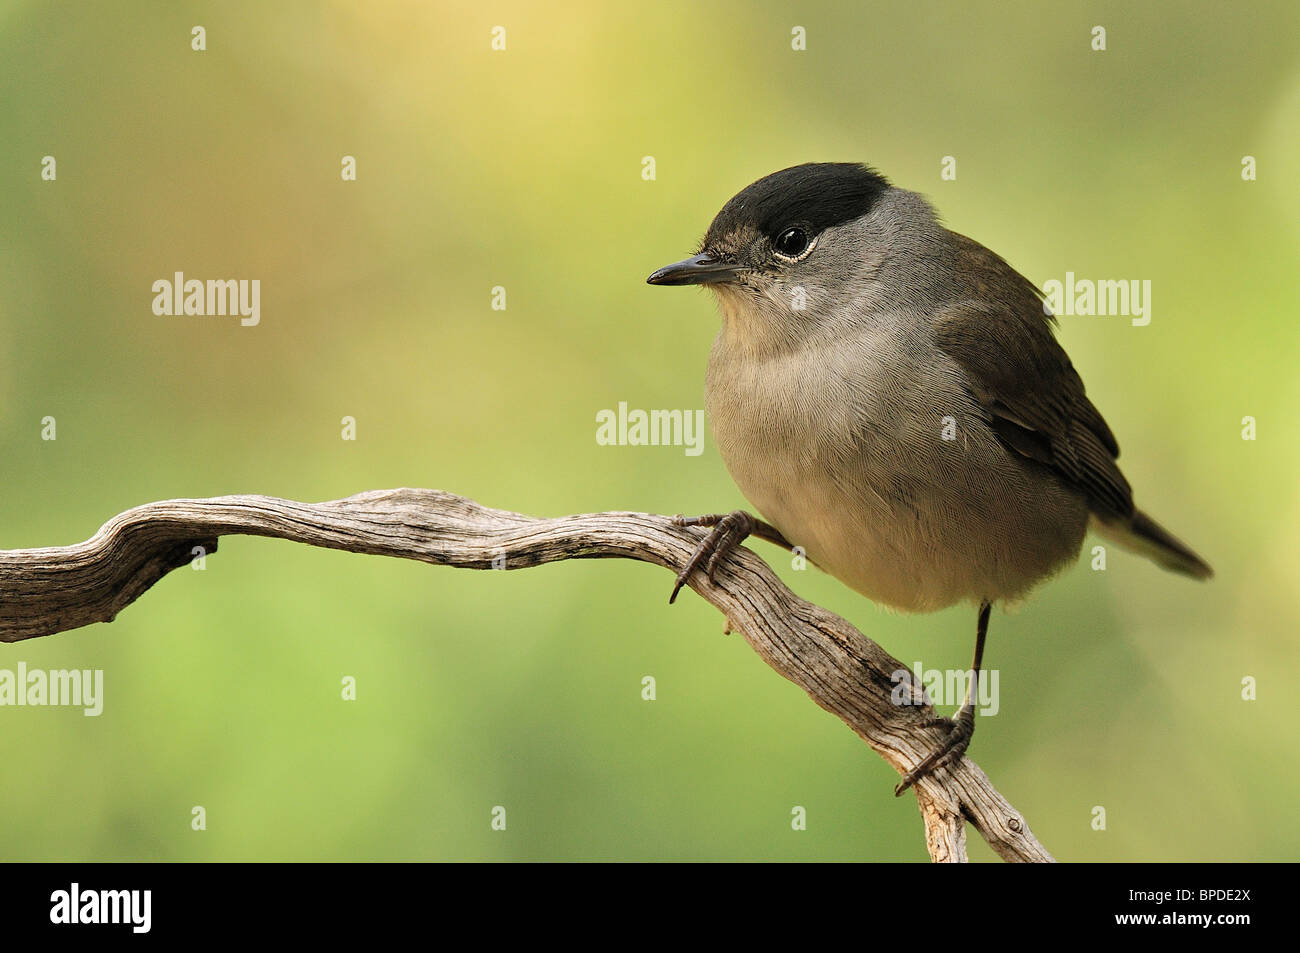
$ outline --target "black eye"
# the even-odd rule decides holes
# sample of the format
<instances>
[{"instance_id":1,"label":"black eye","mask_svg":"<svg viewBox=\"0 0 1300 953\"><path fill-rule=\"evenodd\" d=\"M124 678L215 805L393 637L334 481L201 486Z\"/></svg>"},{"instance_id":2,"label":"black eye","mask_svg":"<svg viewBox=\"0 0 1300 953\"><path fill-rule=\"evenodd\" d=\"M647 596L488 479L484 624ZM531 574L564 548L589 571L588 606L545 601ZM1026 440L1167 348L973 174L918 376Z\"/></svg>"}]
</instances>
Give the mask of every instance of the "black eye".
<instances>
[{"instance_id":1,"label":"black eye","mask_svg":"<svg viewBox=\"0 0 1300 953\"><path fill-rule=\"evenodd\" d=\"M809 239L805 230L799 227L790 227L783 231L777 238L774 244L775 251L786 258L797 258L807 250L809 243Z\"/></svg>"}]
</instances>

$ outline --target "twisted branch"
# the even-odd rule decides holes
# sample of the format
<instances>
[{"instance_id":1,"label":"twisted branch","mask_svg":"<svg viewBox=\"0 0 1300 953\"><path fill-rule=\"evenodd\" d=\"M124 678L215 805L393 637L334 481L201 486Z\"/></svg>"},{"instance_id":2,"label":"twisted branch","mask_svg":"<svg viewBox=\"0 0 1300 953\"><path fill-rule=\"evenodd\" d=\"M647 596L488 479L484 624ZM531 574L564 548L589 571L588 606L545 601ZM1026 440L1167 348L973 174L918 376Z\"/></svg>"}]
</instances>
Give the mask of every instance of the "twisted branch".
<instances>
[{"instance_id":1,"label":"twisted branch","mask_svg":"<svg viewBox=\"0 0 1300 953\"><path fill-rule=\"evenodd\" d=\"M663 515L613 512L542 519L485 507L465 498L435 490L401 489L365 492L346 499L313 504L253 495L153 502L127 511L110 520L88 541L70 546L0 552L0 641L16 642L112 619L171 570L189 564L196 552L213 553L221 535L255 535L366 554L390 556L470 569L520 569L571 558L631 558L677 570L688 561L701 536L699 530L677 528ZM890 700L895 687L891 674L907 668L841 618L794 595L759 557L744 548L718 566L715 584L696 572L689 585L725 615L729 628L740 633L768 666L806 691L817 704L841 719L902 775L916 765L941 739L929 705L898 706ZM1002 858L1013 861L1052 861L1052 857L1033 836L1023 816L1000 795L974 761L965 758L916 784L929 854L936 861L966 861L965 821L969 821Z\"/></svg>"}]
</instances>

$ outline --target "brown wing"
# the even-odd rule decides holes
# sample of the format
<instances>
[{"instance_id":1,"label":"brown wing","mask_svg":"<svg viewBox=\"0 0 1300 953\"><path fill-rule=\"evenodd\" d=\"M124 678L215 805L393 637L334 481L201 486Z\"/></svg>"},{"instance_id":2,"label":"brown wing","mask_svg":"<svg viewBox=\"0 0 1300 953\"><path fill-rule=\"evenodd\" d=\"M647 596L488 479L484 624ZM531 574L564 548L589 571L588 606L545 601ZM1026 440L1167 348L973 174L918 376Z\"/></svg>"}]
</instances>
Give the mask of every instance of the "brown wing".
<instances>
[{"instance_id":1,"label":"brown wing","mask_svg":"<svg viewBox=\"0 0 1300 953\"><path fill-rule=\"evenodd\" d=\"M1083 383L1055 337L1038 289L997 255L972 240L956 234L959 274L969 281L969 300L957 303L936 315L937 342L966 372L972 392L986 412L996 435L1013 451L1051 467L1058 475L1085 495L1093 511L1107 519L1131 517L1134 511L1131 489L1115 463L1119 450L1110 428L1087 397Z\"/></svg>"}]
</instances>

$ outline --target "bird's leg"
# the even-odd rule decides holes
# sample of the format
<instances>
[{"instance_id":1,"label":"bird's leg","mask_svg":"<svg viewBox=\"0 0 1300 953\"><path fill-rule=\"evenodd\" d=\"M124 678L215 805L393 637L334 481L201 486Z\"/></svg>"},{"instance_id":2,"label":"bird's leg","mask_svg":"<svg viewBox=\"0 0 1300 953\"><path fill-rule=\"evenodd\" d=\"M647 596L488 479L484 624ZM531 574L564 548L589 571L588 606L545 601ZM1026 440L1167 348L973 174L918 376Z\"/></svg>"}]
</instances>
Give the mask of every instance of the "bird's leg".
<instances>
[{"instance_id":1,"label":"bird's leg","mask_svg":"<svg viewBox=\"0 0 1300 953\"><path fill-rule=\"evenodd\" d=\"M967 748L973 735L975 720L975 708L984 647L992 604L986 601L981 604L977 627L977 636L972 668L972 674L964 703L951 720L944 719L948 727L948 734L944 741L914 768L906 774L895 788L895 795L899 796L920 779L931 773L936 769L961 757Z\"/></svg>"},{"instance_id":2,"label":"bird's leg","mask_svg":"<svg viewBox=\"0 0 1300 953\"><path fill-rule=\"evenodd\" d=\"M696 526L712 527L712 531L697 547L690 560L677 576L669 602L674 602L680 590L695 570L702 564L710 581L714 579L715 568L720 560L740 546L752 534L789 550L794 548L776 528L744 511L739 510L726 514L711 514L694 517L673 516L673 524L680 527Z\"/></svg>"}]
</instances>

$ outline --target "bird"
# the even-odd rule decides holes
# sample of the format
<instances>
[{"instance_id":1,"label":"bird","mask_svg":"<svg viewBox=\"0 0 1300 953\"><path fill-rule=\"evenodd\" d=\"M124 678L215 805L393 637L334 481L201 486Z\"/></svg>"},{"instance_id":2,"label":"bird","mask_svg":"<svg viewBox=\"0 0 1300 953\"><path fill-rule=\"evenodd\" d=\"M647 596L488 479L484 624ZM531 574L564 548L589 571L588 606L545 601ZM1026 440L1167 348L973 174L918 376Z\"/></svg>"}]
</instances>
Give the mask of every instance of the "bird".
<instances>
[{"instance_id":1,"label":"bird","mask_svg":"<svg viewBox=\"0 0 1300 953\"><path fill-rule=\"evenodd\" d=\"M767 175L738 192L716 213L695 255L653 271L646 282L659 286L702 285L714 292L722 320L706 366L705 405L714 441L728 472L758 515L743 510L674 518L675 524L709 529L676 579L670 603L695 571L708 574L750 535L802 551L810 562L877 603L906 612L927 612L965 603L977 608L975 649L964 702L951 718L941 719L943 740L900 779L895 794L963 756L974 733L977 690L992 605L1020 602L1034 587L1078 559L1088 529L1173 571L1200 580L1214 573L1204 560L1135 505L1131 487L1118 466L1119 444L1054 333L1055 319L1039 288L986 246L946 228L926 197L899 187L863 162L805 163Z\"/></svg>"}]
</instances>

